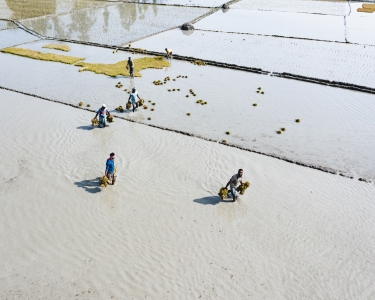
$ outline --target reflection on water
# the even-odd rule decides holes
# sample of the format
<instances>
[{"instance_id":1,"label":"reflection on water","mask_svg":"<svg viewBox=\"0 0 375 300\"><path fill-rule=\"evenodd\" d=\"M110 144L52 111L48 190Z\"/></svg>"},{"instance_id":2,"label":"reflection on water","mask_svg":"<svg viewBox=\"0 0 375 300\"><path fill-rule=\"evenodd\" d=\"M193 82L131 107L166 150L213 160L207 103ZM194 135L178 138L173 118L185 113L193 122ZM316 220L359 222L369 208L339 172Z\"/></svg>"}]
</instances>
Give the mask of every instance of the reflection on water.
<instances>
[{"instance_id":1,"label":"reflection on water","mask_svg":"<svg viewBox=\"0 0 375 300\"><path fill-rule=\"evenodd\" d=\"M27 1L23 0L0 0L0 17L3 18L19 20L24 19L57 14L68 13L77 10L85 8L96 7L105 5L108 2L93 0L32 0Z\"/></svg>"},{"instance_id":2,"label":"reflection on water","mask_svg":"<svg viewBox=\"0 0 375 300\"><path fill-rule=\"evenodd\" d=\"M129 3L111 4L99 8L78 10L79 2L73 2L72 10L76 10L73 13L42 18L29 19L21 22L26 26L43 35L52 37L68 39L112 45L121 45L134 40L177 26L194 19L209 11L205 8L197 8L193 9L182 7L160 6Z\"/></svg>"}]
</instances>

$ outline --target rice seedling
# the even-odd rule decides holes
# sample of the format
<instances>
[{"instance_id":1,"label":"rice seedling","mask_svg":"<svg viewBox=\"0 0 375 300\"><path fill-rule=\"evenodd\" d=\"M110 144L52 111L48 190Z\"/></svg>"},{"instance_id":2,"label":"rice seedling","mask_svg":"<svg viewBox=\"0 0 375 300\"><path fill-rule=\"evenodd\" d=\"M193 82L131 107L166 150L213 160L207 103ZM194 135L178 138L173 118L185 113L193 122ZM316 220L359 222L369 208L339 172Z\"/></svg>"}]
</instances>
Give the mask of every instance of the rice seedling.
<instances>
[{"instance_id":1,"label":"rice seedling","mask_svg":"<svg viewBox=\"0 0 375 300\"><path fill-rule=\"evenodd\" d=\"M205 105L206 105L209 103L207 102L202 103Z\"/></svg>"},{"instance_id":2,"label":"rice seedling","mask_svg":"<svg viewBox=\"0 0 375 300\"><path fill-rule=\"evenodd\" d=\"M253 103L253 106L257 106L257 103Z\"/></svg>"},{"instance_id":3,"label":"rice seedling","mask_svg":"<svg viewBox=\"0 0 375 300\"><path fill-rule=\"evenodd\" d=\"M281 128L281 131L286 131L286 128Z\"/></svg>"},{"instance_id":4,"label":"rice seedling","mask_svg":"<svg viewBox=\"0 0 375 300\"><path fill-rule=\"evenodd\" d=\"M300 119L296 119L295 122L299 123L300 121Z\"/></svg>"},{"instance_id":5,"label":"rice seedling","mask_svg":"<svg viewBox=\"0 0 375 300\"><path fill-rule=\"evenodd\" d=\"M277 133L280 134L283 132L279 130L278 129Z\"/></svg>"},{"instance_id":6,"label":"rice seedling","mask_svg":"<svg viewBox=\"0 0 375 300\"><path fill-rule=\"evenodd\" d=\"M109 123L114 122L114 117L112 115L108 115L106 118Z\"/></svg>"},{"instance_id":7,"label":"rice seedling","mask_svg":"<svg viewBox=\"0 0 375 300\"><path fill-rule=\"evenodd\" d=\"M180 91L180 88L178 88L177 91Z\"/></svg>"},{"instance_id":8,"label":"rice seedling","mask_svg":"<svg viewBox=\"0 0 375 300\"><path fill-rule=\"evenodd\" d=\"M176 79L173 79L173 81L176 81Z\"/></svg>"},{"instance_id":9,"label":"rice seedling","mask_svg":"<svg viewBox=\"0 0 375 300\"><path fill-rule=\"evenodd\" d=\"M100 177L100 186L103 187L107 187L110 183L110 181L107 176L104 176Z\"/></svg>"},{"instance_id":10,"label":"rice seedling","mask_svg":"<svg viewBox=\"0 0 375 300\"><path fill-rule=\"evenodd\" d=\"M83 106L83 102L79 102L78 106L79 104L79 106Z\"/></svg>"},{"instance_id":11,"label":"rice seedling","mask_svg":"<svg viewBox=\"0 0 375 300\"><path fill-rule=\"evenodd\" d=\"M262 91L261 94L264 94L264 91Z\"/></svg>"},{"instance_id":12,"label":"rice seedling","mask_svg":"<svg viewBox=\"0 0 375 300\"><path fill-rule=\"evenodd\" d=\"M90 104L87 104L87 107L90 107Z\"/></svg>"},{"instance_id":13,"label":"rice seedling","mask_svg":"<svg viewBox=\"0 0 375 300\"><path fill-rule=\"evenodd\" d=\"M186 95L186 97L189 97L189 95Z\"/></svg>"},{"instance_id":14,"label":"rice seedling","mask_svg":"<svg viewBox=\"0 0 375 300\"><path fill-rule=\"evenodd\" d=\"M171 89L168 89L169 92L171 92Z\"/></svg>"},{"instance_id":15,"label":"rice seedling","mask_svg":"<svg viewBox=\"0 0 375 300\"><path fill-rule=\"evenodd\" d=\"M95 118L91 120L92 124L92 126L96 126L100 124L99 123L98 119Z\"/></svg>"},{"instance_id":16,"label":"rice seedling","mask_svg":"<svg viewBox=\"0 0 375 300\"><path fill-rule=\"evenodd\" d=\"M57 50L68 52L70 51L70 47L68 45L60 44L48 44L42 47L45 48Z\"/></svg>"},{"instance_id":17,"label":"rice seedling","mask_svg":"<svg viewBox=\"0 0 375 300\"><path fill-rule=\"evenodd\" d=\"M236 190L242 195L243 195L248 187L250 187L250 181L249 183L248 181L244 183L237 187Z\"/></svg>"},{"instance_id":18,"label":"rice seedling","mask_svg":"<svg viewBox=\"0 0 375 300\"><path fill-rule=\"evenodd\" d=\"M190 113L187 113L188 116L190 116Z\"/></svg>"},{"instance_id":19,"label":"rice seedling","mask_svg":"<svg viewBox=\"0 0 375 300\"><path fill-rule=\"evenodd\" d=\"M173 89L174 92L176 89Z\"/></svg>"},{"instance_id":20,"label":"rice seedling","mask_svg":"<svg viewBox=\"0 0 375 300\"><path fill-rule=\"evenodd\" d=\"M154 111L154 108L151 108L151 111Z\"/></svg>"},{"instance_id":21,"label":"rice seedling","mask_svg":"<svg viewBox=\"0 0 375 300\"><path fill-rule=\"evenodd\" d=\"M157 104L155 102L151 104L154 106Z\"/></svg>"},{"instance_id":22,"label":"rice seedling","mask_svg":"<svg viewBox=\"0 0 375 300\"><path fill-rule=\"evenodd\" d=\"M230 132L228 131L225 133L228 135L230 135Z\"/></svg>"},{"instance_id":23,"label":"rice seedling","mask_svg":"<svg viewBox=\"0 0 375 300\"><path fill-rule=\"evenodd\" d=\"M261 90L261 87L258 87L258 90Z\"/></svg>"},{"instance_id":24,"label":"rice seedling","mask_svg":"<svg viewBox=\"0 0 375 300\"><path fill-rule=\"evenodd\" d=\"M222 187L219 192L219 195L222 200L227 199L228 197L228 191L226 187Z\"/></svg>"},{"instance_id":25,"label":"rice seedling","mask_svg":"<svg viewBox=\"0 0 375 300\"><path fill-rule=\"evenodd\" d=\"M150 103L153 101L151 100L147 101Z\"/></svg>"},{"instance_id":26,"label":"rice seedling","mask_svg":"<svg viewBox=\"0 0 375 300\"><path fill-rule=\"evenodd\" d=\"M129 102L127 102L126 105L126 109L129 110L132 108L132 104Z\"/></svg>"},{"instance_id":27,"label":"rice seedling","mask_svg":"<svg viewBox=\"0 0 375 300\"><path fill-rule=\"evenodd\" d=\"M137 103L138 105L139 106L143 106L145 101L143 100L145 99L140 99L140 101L139 99Z\"/></svg>"},{"instance_id":28,"label":"rice seedling","mask_svg":"<svg viewBox=\"0 0 375 300\"><path fill-rule=\"evenodd\" d=\"M258 89L257 93L261 92L259 91Z\"/></svg>"},{"instance_id":29,"label":"rice seedling","mask_svg":"<svg viewBox=\"0 0 375 300\"><path fill-rule=\"evenodd\" d=\"M88 63L84 62L80 62L75 65L79 66L86 67L88 71L91 71L97 74L102 74L113 77L116 77L120 75L126 76L130 76L129 70L127 66L127 60L123 60L114 64ZM161 69L170 66L170 62L169 62L162 57L145 57L139 58L134 60L134 77L140 77L143 75L139 72L142 70L152 68L157 69ZM164 84L159 81L160 85ZM82 58L78 60L83 60Z\"/></svg>"},{"instance_id":30,"label":"rice seedling","mask_svg":"<svg viewBox=\"0 0 375 300\"><path fill-rule=\"evenodd\" d=\"M206 62L198 60L196 60L192 62L194 65L203 66L207 65L206 64Z\"/></svg>"},{"instance_id":31,"label":"rice seedling","mask_svg":"<svg viewBox=\"0 0 375 300\"><path fill-rule=\"evenodd\" d=\"M148 109L148 106L147 105L143 105L144 110L145 109Z\"/></svg>"},{"instance_id":32,"label":"rice seedling","mask_svg":"<svg viewBox=\"0 0 375 300\"><path fill-rule=\"evenodd\" d=\"M195 102L198 104L201 103L201 100L199 100Z\"/></svg>"},{"instance_id":33,"label":"rice seedling","mask_svg":"<svg viewBox=\"0 0 375 300\"><path fill-rule=\"evenodd\" d=\"M228 142L224 139L223 138L222 143L226 143Z\"/></svg>"},{"instance_id":34,"label":"rice seedling","mask_svg":"<svg viewBox=\"0 0 375 300\"><path fill-rule=\"evenodd\" d=\"M59 62L67 64L75 64L80 61L84 60L86 58L81 58L77 57L61 55L50 53L44 53L39 51L35 51L28 49L11 47L1 50L0 51L1 52L15 55L27 57L34 59L46 61Z\"/></svg>"},{"instance_id":35,"label":"rice seedling","mask_svg":"<svg viewBox=\"0 0 375 300\"><path fill-rule=\"evenodd\" d=\"M148 117L148 120L151 120L151 117Z\"/></svg>"}]
</instances>

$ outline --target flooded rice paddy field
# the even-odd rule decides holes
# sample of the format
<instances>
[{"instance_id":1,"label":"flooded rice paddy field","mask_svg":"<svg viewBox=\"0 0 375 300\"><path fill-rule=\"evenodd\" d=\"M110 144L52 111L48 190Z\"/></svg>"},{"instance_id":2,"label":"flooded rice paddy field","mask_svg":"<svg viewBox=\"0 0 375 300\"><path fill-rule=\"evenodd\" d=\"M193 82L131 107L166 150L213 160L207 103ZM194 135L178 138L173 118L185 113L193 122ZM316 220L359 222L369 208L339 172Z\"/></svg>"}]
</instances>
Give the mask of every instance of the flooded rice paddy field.
<instances>
[{"instance_id":1,"label":"flooded rice paddy field","mask_svg":"<svg viewBox=\"0 0 375 300\"><path fill-rule=\"evenodd\" d=\"M62 39L67 39L111 45L119 45L179 26L185 22L193 20L210 11L210 9L204 8L194 8L125 3L117 3L100 8L81 10L69 14L40 18L29 19L21 22L23 25L37 32L42 35Z\"/></svg>"},{"instance_id":2,"label":"flooded rice paddy field","mask_svg":"<svg viewBox=\"0 0 375 300\"><path fill-rule=\"evenodd\" d=\"M219 141L225 140L230 143L265 153L271 154L301 162L333 169L351 176L375 179L375 174L372 166L375 162L372 151L375 146L375 139L373 133L375 126L375 95L368 94L268 76L208 66L197 66L188 62L172 60L170 67L162 70L150 69L141 71L142 78L117 77L113 78L88 72L78 72L79 67L57 63L44 62L22 57L1 53L0 62L3 67L0 73L0 85L9 88L77 105L81 101L95 109L103 103L107 104L111 112L138 121L183 131ZM109 49L74 44L70 44L71 51L67 55L86 58L86 62L99 63L115 63L131 56L136 59L144 55L132 55L127 52L119 52L115 54ZM124 107L129 96L127 92L134 86L138 89L140 96L145 99L149 109L138 109L136 113L129 112L119 113L113 110L120 105ZM42 48L49 41L40 41L35 43L24 45L29 49L59 54L59 51ZM165 85L159 86L153 85L154 80L162 80L168 76L172 79ZM275 132L286 127L286 132L279 135ZM207 105L196 104L197 100L207 101ZM115 87L119 81L124 85L121 89ZM18 64L23 66L22 72L15 68ZM297 118L301 118L301 124L294 123ZM256 93L260 86L264 94ZM180 74L189 78L177 78ZM194 90L195 96L190 93L190 89Z\"/></svg>"},{"instance_id":3,"label":"flooded rice paddy field","mask_svg":"<svg viewBox=\"0 0 375 300\"><path fill-rule=\"evenodd\" d=\"M0 49L14 46L39 40L39 38L35 36L31 35L27 33L24 30L16 28L18 29L8 29L0 30Z\"/></svg>"},{"instance_id":4,"label":"flooded rice paddy field","mask_svg":"<svg viewBox=\"0 0 375 300\"><path fill-rule=\"evenodd\" d=\"M285 72L305 76L366 86L375 88L375 78L372 74L375 67L375 46L304 40L289 38L280 38L269 36L265 36L238 34L231 34L220 32L213 32L196 30L190 34L178 29L174 29L136 42L132 46L160 52L166 44L176 53L181 55L250 67L259 68L272 72Z\"/></svg>"},{"instance_id":5,"label":"flooded rice paddy field","mask_svg":"<svg viewBox=\"0 0 375 300\"><path fill-rule=\"evenodd\" d=\"M123 2L136 3L156 4L165 5L176 5L191 6L212 7L218 7L222 5L228 1L222 0L126 0Z\"/></svg>"}]
</instances>

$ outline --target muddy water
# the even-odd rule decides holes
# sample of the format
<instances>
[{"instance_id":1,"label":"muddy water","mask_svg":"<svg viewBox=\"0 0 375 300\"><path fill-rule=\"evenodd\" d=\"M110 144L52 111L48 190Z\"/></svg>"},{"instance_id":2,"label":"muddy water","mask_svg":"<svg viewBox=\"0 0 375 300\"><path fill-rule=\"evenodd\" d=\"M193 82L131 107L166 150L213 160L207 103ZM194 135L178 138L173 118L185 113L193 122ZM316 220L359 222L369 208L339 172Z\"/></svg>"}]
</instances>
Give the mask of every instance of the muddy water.
<instances>
[{"instance_id":1,"label":"muddy water","mask_svg":"<svg viewBox=\"0 0 375 300\"><path fill-rule=\"evenodd\" d=\"M170 68L159 70L152 69L142 71L143 77L132 79L125 77L113 78L88 72L79 73L77 67L57 63L43 62L11 55L0 54L1 67L0 85L53 99L76 104L81 101L95 109L99 107L104 101L112 112L116 113L113 109L120 105L125 106L128 96L124 89L136 87L149 106L148 110L140 109L134 114L126 111L120 115L139 121L193 133L205 137L220 140L225 139L229 142L266 153L273 154L306 163L333 168L354 176L375 179L373 150L375 143L373 132L375 128L375 96L361 93L295 81L213 67L199 67L192 64L173 60ZM113 54L111 50L71 44L69 55L87 57L88 62L104 62L109 63L127 59L128 53ZM184 74L189 78L172 80L164 86L156 86L151 83L155 80L163 80L167 75L172 79ZM42 51L50 51L42 48L47 41L35 43L32 48ZM204 106L195 103L200 98L209 104ZM125 85L121 90L114 86L120 81ZM275 132L284 126L287 130L280 135ZM256 93L258 87L262 87L264 95ZM297 117L302 120L300 124L293 122ZM188 92L192 88L197 96L193 96ZM148 100L155 102L155 106L149 105ZM181 91L168 92L179 87ZM133 59L141 56L133 54ZM230 136L226 135L225 131L230 131ZM152 120L146 121L149 116Z\"/></svg>"},{"instance_id":2,"label":"muddy water","mask_svg":"<svg viewBox=\"0 0 375 300\"><path fill-rule=\"evenodd\" d=\"M345 41L345 35L342 16L331 16L312 14L252 10L236 9L231 9L225 12L219 11L193 25L198 29L211 30L230 32L248 33L266 35L276 35L280 36L304 38L321 40L340 41Z\"/></svg>"},{"instance_id":3,"label":"muddy water","mask_svg":"<svg viewBox=\"0 0 375 300\"><path fill-rule=\"evenodd\" d=\"M107 1L91 0L35 0L31 1L13 0L0 0L0 18L14 19L16 20L39 17L49 15L68 13L76 10L94 7L103 6L107 4Z\"/></svg>"},{"instance_id":4,"label":"muddy water","mask_svg":"<svg viewBox=\"0 0 375 300\"><path fill-rule=\"evenodd\" d=\"M156 33L174 27L179 26L200 16L209 11L209 9L203 8L193 8L149 5L122 3L108 5L102 8L86 10L81 10L68 14L44 18L31 19L21 22L26 26L43 35L52 37L68 39L112 45L118 45Z\"/></svg>"},{"instance_id":5,"label":"muddy water","mask_svg":"<svg viewBox=\"0 0 375 300\"><path fill-rule=\"evenodd\" d=\"M358 45L328 42L318 42L314 41L239 34L231 34L219 32L212 32L196 30L189 34L177 29L166 32L135 42L132 46L160 52L167 45L177 54L181 55L257 68L273 72L286 72L304 76L349 83L371 87L375 87L375 77L370 75L375 68L375 46ZM367 63L358 63L363 61Z\"/></svg>"},{"instance_id":6,"label":"muddy water","mask_svg":"<svg viewBox=\"0 0 375 300\"><path fill-rule=\"evenodd\" d=\"M125 0L125 2L138 3L162 4L167 5L179 5L192 6L213 7L217 7L222 5L228 1L224 0Z\"/></svg>"},{"instance_id":7,"label":"muddy water","mask_svg":"<svg viewBox=\"0 0 375 300\"><path fill-rule=\"evenodd\" d=\"M0 30L12 29L16 29L17 27L14 23L6 21L1 21L0 19Z\"/></svg>"}]
</instances>

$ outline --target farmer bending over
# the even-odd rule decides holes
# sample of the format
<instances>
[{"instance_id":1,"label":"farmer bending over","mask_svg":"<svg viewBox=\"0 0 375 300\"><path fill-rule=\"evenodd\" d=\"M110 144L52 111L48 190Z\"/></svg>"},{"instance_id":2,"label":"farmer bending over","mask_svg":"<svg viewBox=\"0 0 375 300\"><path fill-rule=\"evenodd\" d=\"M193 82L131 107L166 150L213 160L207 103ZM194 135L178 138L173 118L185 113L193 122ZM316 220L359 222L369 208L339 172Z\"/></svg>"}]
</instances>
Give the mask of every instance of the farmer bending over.
<instances>
[{"instance_id":1,"label":"farmer bending over","mask_svg":"<svg viewBox=\"0 0 375 300\"><path fill-rule=\"evenodd\" d=\"M94 119L96 119L99 114L99 127L105 127L107 126L106 122L106 118L107 114L109 117L110 113L106 110L106 106L104 103L102 106L97 112Z\"/></svg>"},{"instance_id":2,"label":"farmer bending over","mask_svg":"<svg viewBox=\"0 0 375 300\"><path fill-rule=\"evenodd\" d=\"M138 93L134 87L132 90L132 92L129 97L128 101L131 101L131 103L133 107L133 113L138 106L138 104L136 102L137 99L135 98L141 99L138 94Z\"/></svg>"},{"instance_id":3,"label":"farmer bending over","mask_svg":"<svg viewBox=\"0 0 375 300\"><path fill-rule=\"evenodd\" d=\"M110 180L112 181L112 185L114 185L116 180L115 169L114 158L115 160L115 153L111 153L109 158L107 159L106 166L105 176Z\"/></svg>"},{"instance_id":4,"label":"farmer bending over","mask_svg":"<svg viewBox=\"0 0 375 300\"><path fill-rule=\"evenodd\" d=\"M243 184L242 181L243 170L241 169L239 169L237 174L234 174L228 182L226 186L226 189L230 184L230 191L232 195L233 199L233 202L235 202L235 201L238 197L236 189L238 185L238 183Z\"/></svg>"},{"instance_id":5,"label":"farmer bending over","mask_svg":"<svg viewBox=\"0 0 375 300\"><path fill-rule=\"evenodd\" d=\"M168 59L171 58L172 54L172 49L165 48L166 54L166 56Z\"/></svg>"}]
</instances>

